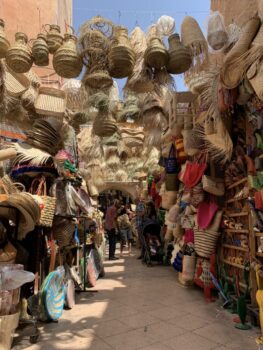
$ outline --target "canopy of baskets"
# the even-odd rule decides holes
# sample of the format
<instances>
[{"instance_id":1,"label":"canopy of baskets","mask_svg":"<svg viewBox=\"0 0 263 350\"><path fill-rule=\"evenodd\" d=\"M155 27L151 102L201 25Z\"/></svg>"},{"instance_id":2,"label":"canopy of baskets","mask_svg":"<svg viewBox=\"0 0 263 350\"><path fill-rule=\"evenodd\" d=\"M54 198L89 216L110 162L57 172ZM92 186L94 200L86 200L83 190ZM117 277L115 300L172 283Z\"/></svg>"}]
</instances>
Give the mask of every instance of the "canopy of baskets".
<instances>
[{"instance_id":1,"label":"canopy of baskets","mask_svg":"<svg viewBox=\"0 0 263 350\"><path fill-rule=\"evenodd\" d=\"M209 61L208 46L215 53L229 52L240 36L241 31L225 28L221 14L214 14L209 17L208 35L206 39L197 21L187 15L181 25L180 35L176 32L174 19L169 16L162 16L144 32L138 25L129 33L125 26L117 25L105 18L98 16L89 19L79 28L78 36L72 27L67 26L67 32L62 34L59 25L46 24L36 38L28 38L25 32L16 33L14 44L10 44L12 38L6 37L4 20L0 20L0 114L7 120L11 118L23 121L25 128L40 119L56 118L61 125L71 126L78 134L80 160L85 163L84 173L89 177L95 178L98 186L106 177L115 180L133 179L149 171L158 162L160 150L169 138L169 131L173 128L173 135L184 138L188 149L197 149L208 140L203 127L195 126L194 117L193 98L182 102L176 100L176 92L173 74L184 74L186 83L193 94L202 94L202 105L211 112L203 117L201 124L204 125L214 112L213 121L219 125L217 139L220 140L223 134L229 145L215 145L215 136L210 141L210 147L217 158L228 158L232 150L228 134L217 113L213 82L223 73L227 80L227 71L222 71L221 67L214 69ZM52 87L34 73L36 66L43 67L52 66L58 77L58 86ZM119 97L118 85L114 79L126 79L122 101ZM34 135L30 134L30 140L34 139L35 147L45 141L37 130Z\"/></svg>"}]
</instances>

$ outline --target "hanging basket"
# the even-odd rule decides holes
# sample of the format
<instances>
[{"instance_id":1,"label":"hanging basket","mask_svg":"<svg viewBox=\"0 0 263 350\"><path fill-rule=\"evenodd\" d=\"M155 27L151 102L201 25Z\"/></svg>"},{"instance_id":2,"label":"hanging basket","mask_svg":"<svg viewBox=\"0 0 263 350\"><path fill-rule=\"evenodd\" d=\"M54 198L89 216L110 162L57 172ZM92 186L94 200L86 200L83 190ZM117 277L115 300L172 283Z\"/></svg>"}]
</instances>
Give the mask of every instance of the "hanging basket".
<instances>
[{"instance_id":1,"label":"hanging basket","mask_svg":"<svg viewBox=\"0 0 263 350\"><path fill-rule=\"evenodd\" d=\"M110 49L109 56L109 71L111 76L115 78L124 78L128 76L132 73L135 62L135 54L131 47L128 36L128 32L127 28L119 26L115 26L113 35L114 35L112 44Z\"/></svg>"},{"instance_id":2,"label":"hanging basket","mask_svg":"<svg viewBox=\"0 0 263 350\"><path fill-rule=\"evenodd\" d=\"M111 115L106 114L102 113L99 113L95 119L93 125L93 130L94 134L101 137L105 137L112 136L117 130L116 122Z\"/></svg>"},{"instance_id":3,"label":"hanging basket","mask_svg":"<svg viewBox=\"0 0 263 350\"><path fill-rule=\"evenodd\" d=\"M65 112L66 106L65 92L59 89L46 87L41 87L39 90L39 94L34 104L36 112L43 115L49 115L57 117L63 117Z\"/></svg>"},{"instance_id":4,"label":"hanging basket","mask_svg":"<svg viewBox=\"0 0 263 350\"><path fill-rule=\"evenodd\" d=\"M53 60L53 67L57 74L63 77L68 79L78 77L82 69L82 61L80 57L77 52L76 45L77 41L77 37L74 35L66 33L64 37L64 42L57 50L54 55Z\"/></svg>"},{"instance_id":5,"label":"hanging basket","mask_svg":"<svg viewBox=\"0 0 263 350\"><path fill-rule=\"evenodd\" d=\"M27 35L21 32L19 32L15 34L15 42L13 46L11 46L7 53L6 58L7 65L15 72L18 73L25 73L29 71L33 63L32 53L27 43L28 43L28 39Z\"/></svg>"},{"instance_id":6,"label":"hanging basket","mask_svg":"<svg viewBox=\"0 0 263 350\"><path fill-rule=\"evenodd\" d=\"M22 94L28 89L30 85L30 81L28 78L25 74L18 74L12 71L10 68L6 67L5 71L4 82L6 90L10 96L18 97Z\"/></svg>"},{"instance_id":7,"label":"hanging basket","mask_svg":"<svg viewBox=\"0 0 263 350\"><path fill-rule=\"evenodd\" d=\"M146 50L144 58L147 65L153 68L160 69L166 66L168 62L169 58L169 54L160 38L155 36L151 38L150 42Z\"/></svg>"},{"instance_id":8,"label":"hanging basket","mask_svg":"<svg viewBox=\"0 0 263 350\"><path fill-rule=\"evenodd\" d=\"M5 24L4 20L0 19L0 59L5 58L8 50L10 48L10 44L6 37L5 30L4 32Z\"/></svg>"},{"instance_id":9,"label":"hanging basket","mask_svg":"<svg viewBox=\"0 0 263 350\"><path fill-rule=\"evenodd\" d=\"M113 85L113 81L109 74L110 73L106 70L100 70L102 69L94 70L92 73L90 69L88 70L87 70L84 76L82 82L83 80L84 85L92 88L99 89L108 88Z\"/></svg>"},{"instance_id":10,"label":"hanging basket","mask_svg":"<svg viewBox=\"0 0 263 350\"><path fill-rule=\"evenodd\" d=\"M32 54L34 63L38 66L48 66L49 62L49 48L48 48L46 35L42 33L38 34L38 35L36 40L34 40L32 48Z\"/></svg>"},{"instance_id":11,"label":"hanging basket","mask_svg":"<svg viewBox=\"0 0 263 350\"><path fill-rule=\"evenodd\" d=\"M49 51L53 55L62 44L63 40L62 34L61 36L60 32L60 26L56 25L48 25L50 24L46 25L43 27L49 26L49 31L47 34L47 43Z\"/></svg>"},{"instance_id":12,"label":"hanging basket","mask_svg":"<svg viewBox=\"0 0 263 350\"><path fill-rule=\"evenodd\" d=\"M192 61L191 54L190 50L183 45L180 40L179 34L174 34L168 37L169 44L169 59L167 67L168 72L172 74L180 74L185 72L190 68Z\"/></svg>"}]
</instances>

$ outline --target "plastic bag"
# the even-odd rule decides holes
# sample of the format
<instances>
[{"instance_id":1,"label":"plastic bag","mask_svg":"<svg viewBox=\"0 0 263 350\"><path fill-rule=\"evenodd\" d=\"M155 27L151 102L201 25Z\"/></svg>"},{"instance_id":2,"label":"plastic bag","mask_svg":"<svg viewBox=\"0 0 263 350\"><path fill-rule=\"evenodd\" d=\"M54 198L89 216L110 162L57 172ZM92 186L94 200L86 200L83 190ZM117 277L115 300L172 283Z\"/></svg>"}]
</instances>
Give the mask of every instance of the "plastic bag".
<instances>
[{"instance_id":1,"label":"plastic bag","mask_svg":"<svg viewBox=\"0 0 263 350\"><path fill-rule=\"evenodd\" d=\"M34 281L35 277L36 276L32 273L27 271L21 270L11 270L11 271L6 268L7 269L2 269L4 270L0 272L0 290L7 290L5 291L17 289L26 283L28 283Z\"/></svg>"},{"instance_id":2,"label":"plastic bag","mask_svg":"<svg viewBox=\"0 0 263 350\"><path fill-rule=\"evenodd\" d=\"M207 40L210 46L213 50L218 50L222 49L227 42L228 38L226 28L225 28L223 16L217 11L215 11L209 16L208 21Z\"/></svg>"}]
</instances>

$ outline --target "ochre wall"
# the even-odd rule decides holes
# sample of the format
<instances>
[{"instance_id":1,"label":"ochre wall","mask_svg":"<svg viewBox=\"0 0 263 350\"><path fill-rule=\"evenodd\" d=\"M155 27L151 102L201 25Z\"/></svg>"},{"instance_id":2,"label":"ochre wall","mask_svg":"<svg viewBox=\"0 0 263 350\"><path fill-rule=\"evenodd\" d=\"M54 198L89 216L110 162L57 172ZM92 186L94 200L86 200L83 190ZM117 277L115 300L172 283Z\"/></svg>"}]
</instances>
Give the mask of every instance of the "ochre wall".
<instances>
[{"instance_id":1,"label":"ochre wall","mask_svg":"<svg viewBox=\"0 0 263 350\"><path fill-rule=\"evenodd\" d=\"M217 10L224 16L225 24L228 25L234 20L234 22L240 26L241 26L252 16L256 13L257 9L257 0L211 0L211 10L215 11L216 10Z\"/></svg>"},{"instance_id":2,"label":"ochre wall","mask_svg":"<svg viewBox=\"0 0 263 350\"><path fill-rule=\"evenodd\" d=\"M36 38L37 34L42 31L43 24L56 24L60 25L63 34L67 28L65 24L72 25L72 0L0 0L0 18L4 19L6 32L9 40L12 44L14 40L15 33L19 31L26 33L29 39ZM50 58L50 64L48 68L42 68L34 67L34 69L39 76L49 76L48 79L55 82L61 81L61 79L55 75L52 66L52 55Z\"/></svg>"}]
</instances>

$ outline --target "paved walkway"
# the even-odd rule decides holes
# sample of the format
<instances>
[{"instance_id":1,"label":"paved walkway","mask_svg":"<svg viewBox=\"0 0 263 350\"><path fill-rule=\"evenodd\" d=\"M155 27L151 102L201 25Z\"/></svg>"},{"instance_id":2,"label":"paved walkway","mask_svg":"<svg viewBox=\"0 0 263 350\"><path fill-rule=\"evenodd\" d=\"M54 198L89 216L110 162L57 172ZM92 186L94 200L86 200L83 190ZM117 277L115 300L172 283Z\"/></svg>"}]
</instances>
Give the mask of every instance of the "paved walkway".
<instances>
[{"instance_id":1,"label":"paved walkway","mask_svg":"<svg viewBox=\"0 0 263 350\"><path fill-rule=\"evenodd\" d=\"M235 330L232 321L233 316L221 309L215 304L206 304L199 289L187 289L178 284L175 271L171 267L157 266L147 268L134 256L116 261L106 261L106 277L100 280L97 285L98 293L85 293L79 294L77 304L72 310L64 311L62 319L57 323L46 324L41 327L41 337L37 345L29 345L27 338L14 348L16 349L39 350L74 350L133 350L137 349L146 350L207 350L211 349L221 350L228 349L242 350L259 349L254 340L260 330L246 331Z\"/></svg>"}]
</instances>

